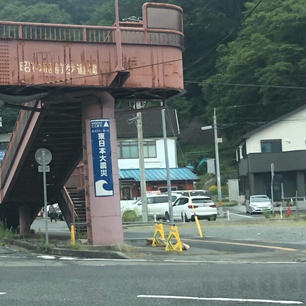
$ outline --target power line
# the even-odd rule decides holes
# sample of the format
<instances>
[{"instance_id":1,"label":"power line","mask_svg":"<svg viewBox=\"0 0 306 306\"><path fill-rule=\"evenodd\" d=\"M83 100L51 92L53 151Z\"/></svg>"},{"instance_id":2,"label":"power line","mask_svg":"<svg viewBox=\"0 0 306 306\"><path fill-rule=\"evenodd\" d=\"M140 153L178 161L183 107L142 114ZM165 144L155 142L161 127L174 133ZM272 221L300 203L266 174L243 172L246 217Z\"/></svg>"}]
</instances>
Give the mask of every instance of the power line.
<instances>
[{"instance_id":1,"label":"power line","mask_svg":"<svg viewBox=\"0 0 306 306\"><path fill-rule=\"evenodd\" d=\"M213 85L228 86L236 86L245 87L264 88L269 88L286 89L290 89L305 90L306 88L304 87L295 86L281 85L274 85L258 84L254 84L236 83L219 82L203 81L184 81L184 83L196 84L200 85L204 83Z\"/></svg>"},{"instance_id":2,"label":"power line","mask_svg":"<svg viewBox=\"0 0 306 306\"><path fill-rule=\"evenodd\" d=\"M256 84L234 83L221 82L201 81L190 81L186 80L188 81L184 81L184 83L189 84L196 84L200 85L204 83L215 85L226 86L237 86L244 87L265 88L289 89L303 90L306 89L305 87L294 86L282 85L276 85ZM35 84L35 86L41 86L46 85L63 83L67 81L71 81L81 79L100 76L112 74L117 72L119 71L114 70L113 71L97 73L98 74L91 74L83 76L73 77L51 82L47 82L38 84ZM137 66L132 67L128 67L127 70L134 70L159 65L166 64L174 62L182 61L182 58L178 58L180 59L175 59L156 63Z\"/></svg>"}]
</instances>

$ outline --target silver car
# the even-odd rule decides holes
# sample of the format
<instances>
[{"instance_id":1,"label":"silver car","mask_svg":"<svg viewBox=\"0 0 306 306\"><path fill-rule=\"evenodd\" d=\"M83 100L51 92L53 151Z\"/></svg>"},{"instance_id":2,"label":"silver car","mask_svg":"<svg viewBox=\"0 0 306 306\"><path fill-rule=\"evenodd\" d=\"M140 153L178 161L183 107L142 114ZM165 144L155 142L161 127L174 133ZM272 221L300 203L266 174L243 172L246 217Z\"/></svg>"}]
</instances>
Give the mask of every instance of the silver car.
<instances>
[{"instance_id":1,"label":"silver car","mask_svg":"<svg viewBox=\"0 0 306 306\"><path fill-rule=\"evenodd\" d=\"M262 213L265 211L273 211L273 208L272 203L270 199L267 195L252 195L249 200L246 201L246 213L251 213L249 214L256 213Z\"/></svg>"}]
</instances>

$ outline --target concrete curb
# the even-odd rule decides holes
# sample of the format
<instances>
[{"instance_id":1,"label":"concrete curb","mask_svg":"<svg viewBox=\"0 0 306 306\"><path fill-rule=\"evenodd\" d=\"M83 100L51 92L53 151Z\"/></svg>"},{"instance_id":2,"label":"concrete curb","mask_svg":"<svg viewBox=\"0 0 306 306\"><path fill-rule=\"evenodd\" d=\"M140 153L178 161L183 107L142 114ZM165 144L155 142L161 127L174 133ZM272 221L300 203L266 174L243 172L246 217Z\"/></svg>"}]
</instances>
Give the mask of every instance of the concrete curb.
<instances>
[{"instance_id":1,"label":"concrete curb","mask_svg":"<svg viewBox=\"0 0 306 306\"><path fill-rule=\"evenodd\" d=\"M20 247L29 250L36 252L34 253L62 256L67 256L83 258L94 258L117 259L129 259L129 257L123 253L119 251L107 250L75 250L64 248L56 248L58 247L42 249L42 247L25 241L19 240L14 240L4 239L4 242L9 245Z\"/></svg>"}]
</instances>

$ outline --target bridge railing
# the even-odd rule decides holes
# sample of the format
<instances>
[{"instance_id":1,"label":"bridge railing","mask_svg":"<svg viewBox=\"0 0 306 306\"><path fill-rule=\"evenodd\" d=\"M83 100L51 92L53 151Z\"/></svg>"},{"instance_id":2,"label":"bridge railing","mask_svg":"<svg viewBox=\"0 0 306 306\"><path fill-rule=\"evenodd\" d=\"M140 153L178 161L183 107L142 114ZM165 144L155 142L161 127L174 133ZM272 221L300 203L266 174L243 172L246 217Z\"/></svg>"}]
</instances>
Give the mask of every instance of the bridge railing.
<instances>
[{"instance_id":1,"label":"bridge railing","mask_svg":"<svg viewBox=\"0 0 306 306\"><path fill-rule=\"evenodd\" d=\"M74 25L56 24L34 23L24 22L0 21L0 39L17 40L58 41L84 42L89 43L115 43L115 26L86 26ZM176 30L149 28L143 27L141 22L139 22L139 26L131 27L125 25L120 27L122 35L122 44L138 44L161 45L168 45L183 48L183 33Z\"/></svg>"},{"instance_id":2,"label":"bridge railing","mask_svg":"<svg viewBox=\"0 0 306 306\"><path fill-rule=\"evenodd\" d=\"M14 161L25 132L32 116L34 111L21 110L17 119L14 130L3 160L1 164L1 188L3 187L7 179L9 172ZM27 106L34 107L37 103L37 101L31 101L26 104Z\"/></svg>"}]
</instances>

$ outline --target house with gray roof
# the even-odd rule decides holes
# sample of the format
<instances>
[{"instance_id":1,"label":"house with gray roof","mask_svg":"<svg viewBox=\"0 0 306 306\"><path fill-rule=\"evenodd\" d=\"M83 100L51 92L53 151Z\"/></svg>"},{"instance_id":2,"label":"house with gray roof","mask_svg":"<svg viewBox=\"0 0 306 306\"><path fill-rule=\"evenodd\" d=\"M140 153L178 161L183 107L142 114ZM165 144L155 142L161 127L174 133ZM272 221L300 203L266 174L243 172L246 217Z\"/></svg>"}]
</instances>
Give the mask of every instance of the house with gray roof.
<instances>
[{"instance_id":1,"label":"house with gray roof","mask_svg":"<svg viewBox=\"0 0 306 306\"><path fill-rule=\"evenodd\" d=\"M284 197L305 197L306 153L306 106L304 105L244 135L241 140L236 150L236 158L238 165L240 194L247 196L258 194L268 194L270 197L273 189L274 200L280 200L282 196L282 189ZM272 174L273 179L271 184Z\"/></svg>"}]
</instances>

